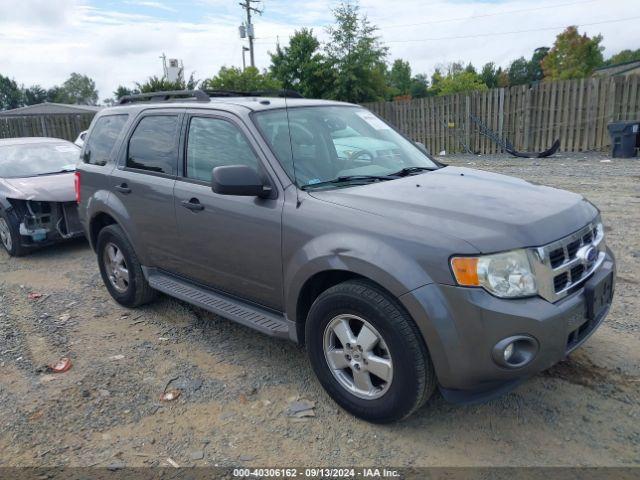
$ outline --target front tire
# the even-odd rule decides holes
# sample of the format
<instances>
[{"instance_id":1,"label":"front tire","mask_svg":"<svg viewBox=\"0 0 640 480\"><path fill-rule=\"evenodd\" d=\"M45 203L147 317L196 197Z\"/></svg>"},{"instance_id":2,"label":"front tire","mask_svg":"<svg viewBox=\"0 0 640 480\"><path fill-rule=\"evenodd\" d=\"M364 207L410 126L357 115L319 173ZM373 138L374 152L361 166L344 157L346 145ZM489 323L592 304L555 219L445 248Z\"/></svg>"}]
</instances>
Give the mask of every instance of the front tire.
<instances>
[{"instance_id":1,"label":"front tire","mask_svg":"<svg viewBox=\"0 0 640 480\"><path fill-rule=\"evenodd\" d=\"M402 308L394 297L370 282L356 280L342 283L331 288L321 294L311 307L306 324L305 333L310 362L321 384L333 399L346 410L359 418L376 423L388 423L402 419L410 415L426 402L436 388L436 378L427 349L413 320Z\"/></svg>"},{"instance_id":2,"label":"front tire","mask_svg":"<svg viewBox=\"0 0 640 480\"><path fill-rule=\"evenodd\" d=\"M6 211L2 210L0 213L0 243L10 256L18 257L23 255L27 252L26 248L21 245L21 237L19 231L19 223L12 211Z\"/></svg>"},{"instance_id":3,"label":"front tire","mask_svg":"<svg viewBox=\"0 0 640 480\"><path fill-rule=\"evenodd\" d=\"M121 228L117 225L109 225L101 230L98 236L96 249L101 276L110 295L120 304L126 307L133 308L150 302L156 297L157 292L151 288L145 278L140 264L133 248Z\"/></svg>"}]
</instances>

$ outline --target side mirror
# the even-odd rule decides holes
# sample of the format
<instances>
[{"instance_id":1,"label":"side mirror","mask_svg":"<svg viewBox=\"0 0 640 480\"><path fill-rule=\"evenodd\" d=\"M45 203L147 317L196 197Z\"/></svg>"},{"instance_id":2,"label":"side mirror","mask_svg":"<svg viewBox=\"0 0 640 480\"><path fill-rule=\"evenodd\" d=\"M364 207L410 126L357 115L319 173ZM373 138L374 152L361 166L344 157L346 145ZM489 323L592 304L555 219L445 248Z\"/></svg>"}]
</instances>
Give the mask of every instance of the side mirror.
<instances>
[{"instance_id":1,"label":"side mirror","mask_svg":"<svg viewBox=\"0 0 640 480\"><path fill-rule=\"evenodd\" d=\"M263 198L269 197L271 193L271 187L265 185L262 179L256 170L246 165L232 165L226 166L215 167L212 172L212 190L216 193L223 195L250 196L255 196Z\"/></svg>"}]
</instances>

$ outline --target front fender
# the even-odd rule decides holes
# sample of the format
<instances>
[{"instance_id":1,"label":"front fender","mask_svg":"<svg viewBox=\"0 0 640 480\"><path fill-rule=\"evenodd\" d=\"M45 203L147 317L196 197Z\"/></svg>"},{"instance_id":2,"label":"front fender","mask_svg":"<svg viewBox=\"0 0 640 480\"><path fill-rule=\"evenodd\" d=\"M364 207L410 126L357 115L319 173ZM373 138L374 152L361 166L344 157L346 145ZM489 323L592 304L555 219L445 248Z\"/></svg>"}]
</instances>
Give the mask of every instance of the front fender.
<instances>
[{"instance_id":1,"label":"front fender","mask_svg":"<svg viewBox=\"0 0 640 480\"><path fill-rule=\"evenodd\" d=\"M284 274L287 287L285 294L285 304L287 315L290 319L296 319L298 298L306 282L316 274L327 271L346 271L368 278L398 297L416 288L433 282L425 270L412 258L395 248L373 237L361 234L345 232L327 234L314 238L295 251L286 263Z\"/></svg>"}]
</instances>

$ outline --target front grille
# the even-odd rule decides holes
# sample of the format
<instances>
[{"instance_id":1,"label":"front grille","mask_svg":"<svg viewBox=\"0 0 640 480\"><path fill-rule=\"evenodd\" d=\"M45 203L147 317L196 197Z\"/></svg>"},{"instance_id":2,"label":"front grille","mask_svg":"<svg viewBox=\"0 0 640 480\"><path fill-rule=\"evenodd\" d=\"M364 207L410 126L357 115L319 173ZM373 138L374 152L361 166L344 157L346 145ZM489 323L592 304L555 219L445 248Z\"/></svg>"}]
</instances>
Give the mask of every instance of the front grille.
<instances>
[{"instance_id":1,"label":"front grille","mask_svg":"<svg viewBox=\"0 0 640 480\"><path fill-rule=\"evenodd\" d=\"M603 232L599 221L589 224L578 231L559 240L538 248L533 249L534 268L538 281L539 295L553 303L575 291L603 261L605 248ZM589 249L592 245L596 250L596 256L591 253L594 258L589 258Z\"/></svg>"},{"instance_id":2,"label":"front grille","mask_svg":"<svg viewBox=\"0 0 640 480\"><path fill-rule=\"evenodd\" d=\"M564 289L567 284L569 280L569 276L568 276L567 272L565 272L555 277L554 278L554 290L555 292L559 292Z\"/></svg>"},{"instance_id":3,"label":"front grille","mask_svg":"<svg viewBox=\"0 0 640 480\"><path fill-rule=\"evenodd\" d=\"M581 239L579 240L574 241L567 245L567 250L568 258L569 260L574 259L578 250L582 245L582 243Z\"/></svg>"},{"instance_id":4,"label":"front grille","mask_svg":"<svg viewBox=\"0 0 640 480\"><path fill-rule=\"evenodd\" d=\"M571 282L575 282L581 279L585 270L585 266L581 264L574 267L570 270L571 276Z\"/></svg>"},{"instance_id":5,"label":"front grille","mask_svg":"<svg viewBox=\"0 0 640 480\"><path fill-rule=\"evenodd\" d=\"M551 265L554 268L563 263L564 263L565 259L564 249L562 248L558 248L551 252L549 256Z\"/></svg>"}]
</instances>

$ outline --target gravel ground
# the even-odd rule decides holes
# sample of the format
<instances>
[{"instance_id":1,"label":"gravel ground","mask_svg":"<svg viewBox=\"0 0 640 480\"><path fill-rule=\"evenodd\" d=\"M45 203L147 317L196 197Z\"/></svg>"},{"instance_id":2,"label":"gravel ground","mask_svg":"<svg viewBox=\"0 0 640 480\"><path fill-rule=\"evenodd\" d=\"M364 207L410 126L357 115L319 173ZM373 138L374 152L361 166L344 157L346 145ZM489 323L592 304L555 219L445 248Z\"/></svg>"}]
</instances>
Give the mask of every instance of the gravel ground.
<instances>
[{"instance_id":1,"label":"gravel ground","mask_svg":"<svg viewBox=\"0 0 640 480\"><path fill-rule=\"evenodd\" d=\"M342 466L571 465L625 466L640 465L640 301L637 297L640 275L640 160L610 160L601 154L584 154L529 161L502 156L462 156L442 158L447 163L494 171L582 193L602 209L608 239L619 261L617 292L610 315L598 332L569 358L501 398L479 406L460 407L447 404L438 394L413 417L391 426L373 426L342 412L320 388L302 350L294 344L270 338L167 297L138 310L127 310L112 302L102 284L93 253L83 240L37 251L25 258L13 259L0 253L0 466L94 466L213 465ZM63 374L42 374L42 366L68 356L74 365ZM298 400L315 402L312 417L291 417L289 409ZM171 403L159 400L163 392L180 388L182 395ZM44 295L37 299L29 298L29 292Z\"/></svg>"}]
</instances>

